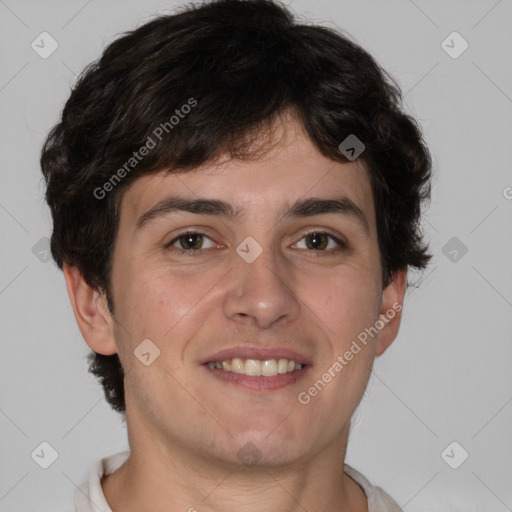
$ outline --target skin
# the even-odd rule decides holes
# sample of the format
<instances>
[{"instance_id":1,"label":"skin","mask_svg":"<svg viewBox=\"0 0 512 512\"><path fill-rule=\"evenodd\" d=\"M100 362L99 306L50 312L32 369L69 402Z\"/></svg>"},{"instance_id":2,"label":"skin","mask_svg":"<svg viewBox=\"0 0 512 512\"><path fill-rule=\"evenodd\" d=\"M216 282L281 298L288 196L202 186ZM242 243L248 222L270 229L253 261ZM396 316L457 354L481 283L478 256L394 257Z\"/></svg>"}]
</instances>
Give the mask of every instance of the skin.
<instances>
[{"instance_id":1,"label":"skin","mask_svg":"<svg viewBox=\"0 0 512 512\"><path fill-rule=\"evenodd\" d=\"M382 287L373 198L367 172L362 162L337 163L319 154L293 117L282 117L275 131L275 143L265 155L253 160L219 160L184 174L159 173L138 178L122 196L119 230L113 257L112 292L115 308L114 316L108 313L105 296L89 287L75 267L65 266L65 278L77 322L90 349L103 354L118 353L125 372L126 417L131 456L119 470L101 480L105 496L114 512L161 512L171 510L224 511L368 511L365 493L343 470L351 418L365 391L375 357L381 355L397 336L401 316L399 310L379 332L306 406L296 397L317 381L350 346L355 337L403 301L406 285L406 270L396 272L387 288ZM275 391L253 391L215 378L199 361L220 349L246 344L291 348L312 358L313 364L297 383ZM243 216L230 218L184 212L170 212L136 229L137 219L160 200L172 194L190 198L205 197L230 201L247 210ZM351 215L325 214L301 218L282 218L277 214L284 204L306 197L329 198L345 194L365 213L370 228L367 234ZM185 229L207 233L202 242L203 254L192 258L163 247ZM306 243L312 230L343 238L348 246L341 251L333 239L325 249L309 249ZM133 354L138 345L148 337L160 349L160 356L146 367ZM254 238L264 251L253 263L246 263L235 250L248 235ZM240 460L240 449L258 454L251 466ZM174 248L191 247L177 240Z\"/></svg>"}]
</instances>

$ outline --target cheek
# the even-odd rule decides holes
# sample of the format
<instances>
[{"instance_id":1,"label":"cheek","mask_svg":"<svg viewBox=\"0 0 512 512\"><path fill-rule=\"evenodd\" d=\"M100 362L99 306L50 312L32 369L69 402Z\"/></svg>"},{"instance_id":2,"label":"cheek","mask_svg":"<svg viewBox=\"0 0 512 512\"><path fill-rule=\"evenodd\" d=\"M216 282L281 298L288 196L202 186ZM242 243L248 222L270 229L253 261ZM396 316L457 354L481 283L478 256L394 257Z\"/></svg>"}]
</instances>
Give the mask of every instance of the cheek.
<instances>
[{"instance_id":1,"label":"cheek","mask_svg":"<svg viewBox=\"0 0 512 512\"><path fill-rule=\"evenodd\" d=\"M182 386L190 386L183 371L185 349L205 321L200 318L204 308L197 306L203 304L202 298L211 286L207 286L210 279L203 277L178 276L162 266L156 267L138 266L132 269L124 268L122 279L115 290L117 294L115 338L118 342L119 356L127 377L126 384L132 395L148 412L152 403L158 400L156 390L164 388L170 397L180 397L182 393ZM137 358L136 353L142 354L140 347L146 347L143 352L149 352L152 362L146 366ZM177 382L170 375L180 375Z\"/></svg>"},{"instance_id":2,"label":"cheek","mask_svg":"<svg viewBox=\"0 0 512 512\"><path fill-rule=\"evenodd\" d=\"M353 269L345 267L341 272L332 274L327 278L320 281L305 278L301 287L305 303L326 326L328 335L342 343L357 335L360 331L372 324L379 316L381 293L379 287L375 285L374 275L361 273L358 269Z\"/></svg>"},{"instance_id":3,"label":"cheek","mask_svg":"<svg viewBox=\"0 0 512 512\"><path fill-rule=\"evenodd\" d=\"M133 352L143 340L150 339L160 352L160 363L165 365L170 371L181 373L188 345L196 338L201 328L209 322L209 317L217 313L218 304L213 303L216 294L211 291L219 286L219 276L214 273L205 273L187 274L170 271L168 266L160 265L150 267L146 264L135 267L123 275L123 285L118 287L118 301L121 306L117 314L124 328L117 329L116 338L120 340L120 351L124 352L123 356L131 361L133 357Z\"/></svg>"},{"instance_id":4,"label":"cheek","mask_svg":"<svg viewBox=\"0 0 512 512\"><path fill-rule=\"evenodd\" d=\"M162 265L158 266L151 266L134 262L133 265L127 266L118 273L122 277L118 280L117 293L117 302L120 303L119 314L123 316L126 322L131 325L135 332L149 332L160 337L170 330L178 320L185 317L191 310L197 301L202 289L190 276L185 276L170 272L168 267Z\"/></svg>"}]
</instances>

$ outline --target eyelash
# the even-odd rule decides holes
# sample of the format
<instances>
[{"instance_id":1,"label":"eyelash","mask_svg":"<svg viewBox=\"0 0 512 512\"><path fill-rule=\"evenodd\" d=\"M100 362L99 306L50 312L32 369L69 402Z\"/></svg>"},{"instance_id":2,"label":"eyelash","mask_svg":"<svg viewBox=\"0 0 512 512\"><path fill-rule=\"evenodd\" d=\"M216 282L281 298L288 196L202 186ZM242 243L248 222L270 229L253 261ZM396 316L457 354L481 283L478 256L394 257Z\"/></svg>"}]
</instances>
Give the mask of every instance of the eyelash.
<instances>
[{"instance_id":1,"label":"eyelash","mask_svg":"<svg viewBox=\"0 0 512 512\"><path fill-rule=\"evenodd\" d=\"M191 234L204 236L212 240L206 233L199 231L184 231L179 234L169 242L164 245L164 249L170 249L179 255L183 255L189 257L195 257L200 256L209 249L200 249L196 250L192 249L182 249L171 246L175 243L182 237ZM335 255L342 251L347 249L347 245L346 243L330 233L325 231L313 230L302 235L301 240L306 237L313 234L322 235L326 235L337 243L339 247L334 250L325 250L305 249L316 257L323 257Z\"/></svg>"}]
</instances>

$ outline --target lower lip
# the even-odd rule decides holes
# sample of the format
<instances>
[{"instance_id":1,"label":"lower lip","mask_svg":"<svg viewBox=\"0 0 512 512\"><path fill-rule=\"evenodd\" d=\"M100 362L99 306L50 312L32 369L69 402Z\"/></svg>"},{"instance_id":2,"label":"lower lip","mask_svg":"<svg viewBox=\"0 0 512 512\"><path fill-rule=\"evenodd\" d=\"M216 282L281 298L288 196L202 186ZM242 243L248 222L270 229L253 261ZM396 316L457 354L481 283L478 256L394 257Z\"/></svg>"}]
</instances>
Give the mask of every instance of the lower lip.
<instances>
[{"instance_id":1,"label":"lower lip","mask_svg":"<svg viewBox=\"0 0 512 512\"><path fill-rule=\"evenodd\" d=\"M221 369L213 368L207 365L203 365L212 375L221 380L228 383L239 385L253 391L272 391L284 388L294 384L303 377L307 372L310 366L306 366L299 370L295 370L291 372L268 377L264 376L253 376L226 371Z\"/></svg>"}]
</instances>

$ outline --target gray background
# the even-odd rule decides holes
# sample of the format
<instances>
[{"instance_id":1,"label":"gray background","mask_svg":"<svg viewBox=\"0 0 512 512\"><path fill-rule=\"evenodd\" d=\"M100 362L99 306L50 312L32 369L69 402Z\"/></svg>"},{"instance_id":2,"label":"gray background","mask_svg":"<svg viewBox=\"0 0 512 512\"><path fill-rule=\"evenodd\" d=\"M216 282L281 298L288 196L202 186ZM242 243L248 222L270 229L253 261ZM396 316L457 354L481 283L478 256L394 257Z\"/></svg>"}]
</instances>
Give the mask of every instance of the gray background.
<instances>
[{"instance_id":1,"label":"gray background","mask_svg":"<svg viewBox=\"0 0 512 512\"><path fill-rule=\"evenodd\" d=\"M512 116L512 0L445 1L405 0L382 1L294 0L290 6L307 19L345 29L401 82L407 110L420 120L434 157L435 173L432 202L423 224L435 258L416 288L408 290L400 336L376 363L368 391L356 414L346 461L390 493L406 511L512 511L512 274L510 264L512 249L512 174L511 170ZM86 369L88 348L77 329L61 272L47 258L45 243L51 232L50 214L44 202L38 159L42 141L55 122L78 72L121 32L133 28L182 2L72 0L33 1L0 0L0 86L1 146L0 231L2 246L0 265L0 305L2 349L0 360L0 511L71 511L74 487L86 479L93 463L99 458L128 448L124 424L103 399L103 391ZM58 42L58 50L43 60L30 45L45 30ZM455 30L470 44L458 58L449 57L440 43ZM45 471L30 456L46 440L58 453L58 459ZM459 463L463 448L470 456L455 470L446 463ZM445 456L441 453L455 440L459 444ZM461 48L460 41L448 41L455 52Z\"/></svg>"}]
</instances>

